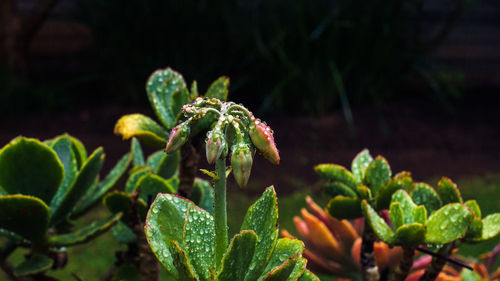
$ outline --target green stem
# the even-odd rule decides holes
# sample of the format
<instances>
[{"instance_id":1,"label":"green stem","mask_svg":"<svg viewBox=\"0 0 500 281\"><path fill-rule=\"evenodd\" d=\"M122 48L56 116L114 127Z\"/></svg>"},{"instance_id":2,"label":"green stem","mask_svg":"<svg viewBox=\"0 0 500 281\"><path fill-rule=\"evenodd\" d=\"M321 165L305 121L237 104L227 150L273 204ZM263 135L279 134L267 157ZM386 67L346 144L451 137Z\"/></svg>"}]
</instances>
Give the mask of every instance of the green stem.
<instances>
[{"instance_id":1,"label":"green stem","mask_svg":"<svg viewBox=\"0 0 500 281\"><path fill-rule=\"evenodd\" d=\"M220 160L220 158L216 160L215 166L215 172L217 177L214 181L215 196L214 207L215 231L215 249L216 265L218 269L221 264L222 258L227 249L228 243L228 229L227 224L226 201L226 163L225 158Z\"/></svg>"}]
</instances>

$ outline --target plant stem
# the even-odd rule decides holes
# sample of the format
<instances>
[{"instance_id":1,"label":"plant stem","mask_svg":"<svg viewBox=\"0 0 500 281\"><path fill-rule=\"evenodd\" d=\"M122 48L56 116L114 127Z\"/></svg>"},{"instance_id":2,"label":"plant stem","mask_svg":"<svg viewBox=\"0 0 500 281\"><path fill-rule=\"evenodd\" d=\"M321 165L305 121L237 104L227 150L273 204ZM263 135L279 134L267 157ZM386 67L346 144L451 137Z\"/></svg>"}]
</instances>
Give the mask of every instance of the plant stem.
<instances>
[{"instance_id":1,"label":"plant stem","mask_svg":"<svg viewBox=\"0 0 500 281\"><path fill-rule=\"evenodd\" d=\"M365 225L362 238L361 253L361 263L364 281L378 281L380 278L380 274L377 266L375 262L374 248L374 244L376 237L370 225L365 221Z\"/></svg>"},{"instance_id":2,"label":"plant stem","mask_svg":"<svg viewBox=\"0 0 500 281\"><path fill-rule=\"evenodd\" d=\"M228 244L227 214L226 211L226 160L220 158L216 160L215 167L215 173L217 177L214 181L214 189L215 194L214 203L215 234L215 250L216 264L217 268L219 268L224 254L227 248Z\"/></svg>"},{"instance_id":3,"label":"plant stem","mask_svg":"<svg viewBox=\"0 0 500 281\"><path fill-rule=\"evenodd\" d=\"M401 260L398 266L395 270L391 272L388 280L391 281L398 281L405 280L413 264L413 259L415 251L416 250L412 247L403 247L403 255Z\"/></svg>"},{"instance_id":4,"label":"plant stem","mask_svg":"<svg viewBox=\"0 0 500 281\"><path fill-rule=\"evenodd\" d=\"M419 281L432 281L436 279L446 263L446 260L440 257L434 256L430 264L426 269L425 273L420 277ZM440 255L448 257L451 253L452 251L455 247L455 242L450 242L452 243L445 244L438 252Z\"/></svg>"}]
</instances>

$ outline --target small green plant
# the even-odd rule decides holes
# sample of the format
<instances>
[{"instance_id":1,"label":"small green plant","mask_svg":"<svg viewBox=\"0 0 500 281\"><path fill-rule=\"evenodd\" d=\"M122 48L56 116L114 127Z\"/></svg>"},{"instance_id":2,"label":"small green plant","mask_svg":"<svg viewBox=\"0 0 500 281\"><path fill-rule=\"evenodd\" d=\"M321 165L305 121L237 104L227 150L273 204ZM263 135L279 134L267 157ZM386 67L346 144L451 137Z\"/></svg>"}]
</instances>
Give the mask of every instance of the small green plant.
<instances>
[{"instance_id":1,"label":"small green plant","mask_svg":"<svg viewBox=\"0 0 500 281\"><path fill-rule=\"evenodd\" d=\"M110 228L122 217L121 213L114 214L108 218L94 222L89 225L75 229L72 220L86 213L119 179L125 172L132 160L129 154L124 155L104 179L99 182L99 176L105 157L103 150L100 146L88 158L85 146L77 139L66 134L44 142L32 138L18 137L2 148L0 155L0 235L9 238L1 250L0 260L8 276L16 281L19 276L44 277L44 272L52 268L64 267L66 256L65 251L66 247L84 243L96 237ZM22 263L13 268L6 259L18 247L28 248L29 252Z\"/></svg>"},{"instance_id":2,"label":"small green plant","mask_svg":"<svg viewBox=\"0 0 500 281\"><path fill-rule=\"evenodd\" d=\"M198 97L191 103L182 106L182 113L177 118L177 124L170 133L166 148L166 153L176 153L192 136L208 129L206 144L206 157L209 163L215 163L215 171L203 171L213 179L214 191L214 203L213 214L200 208L187 199L171 194L159 194L150 208L147 217L145 230L148 241L157 258L172 276L177 280L275 280L298 280L318 280L313 274L306 270L306 260L302 257L303 242L293 239L278 239L278 218L277 199L273 187L269 187L258 201L250 207L242 225L240 233L234 236L229 244L228 239L226 204L226 178L232 172L238 185L243 187L247 184L253 162L253 156L256 150L273 163L279 163L279 157L270 128L255 117L244 106L211 97ZM226 166L226 157L230 157L231 167Z\"/></svg>"},{"instance_id":3,"label":"small green plant","mask_svg":"<svg viewBox=\"0 0 500 281\"><path fill-rule=\"evenodd\" d=\"M315 167L316 172L326 181L326 193L332 197L326 208L328 214L337 219L351 219L363 217L365 221L360 254L362 273L365 280L380 280L380 273L374 258L374 243L378 239L391 247L398 246L403 249L403 255L398 265L391 269L387 280L404 280L410 274L416 249L435 255L420 280L435 280L443 268L449 255L462 243L475 243L490 239L500 234L500 212L482 218L480 208L475 200L464 202L456 185L449 178L443 178L437 183L437 190L425 183L414 183L409 172L401 172L392 177L392 171L386 159L379 155L374 159L367 150L363 150L353 160L350 171L340 165L332 164L321 164ZM436 253L426 250L426 248L438 251Z\"/></svg>"}]
</instances>

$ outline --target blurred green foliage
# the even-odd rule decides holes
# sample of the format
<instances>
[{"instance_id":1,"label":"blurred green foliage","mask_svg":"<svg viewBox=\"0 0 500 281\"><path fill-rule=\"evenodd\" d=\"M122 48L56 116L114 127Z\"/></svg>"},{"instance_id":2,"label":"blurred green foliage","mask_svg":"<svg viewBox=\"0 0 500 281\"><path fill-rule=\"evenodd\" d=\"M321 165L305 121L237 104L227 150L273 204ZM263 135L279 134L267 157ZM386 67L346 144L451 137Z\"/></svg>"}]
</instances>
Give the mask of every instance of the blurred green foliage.
<instances>
[{"instance_id":1,"label":"blurred green foliage","mask_svg":"<svg viewBox=\"0 0 500 281\"><path fill-rule=\"evenodd\" d=\"M389 99L404 99L397 90L408 81L409 73L428 84L430 98L445 103L458 94L462 78L451 71L436 69L426 60L426 54L439 44L441 37L424 39L425 13L423 8L426 1L339 0L304 1L298 0L240 1L170 0L132 1L108 0L79 0L79 19L91 27L99 52L100 67L96 70L107 87L103 92L112 92L119 101L133 103L143 100L143 82L152 69L169 64L184 73L188 81L197 76L199 85L206 85L222 73L227 73L233 78L231 85L232 99L247 104L259 104L264 112L306 113L318 115L341 105L345 109L352 104L373 103L378 104ZM458 15L465 5L464 0L455 0L447 5L449 14ZM445 29L449 20L443 19Z\"/></svg>"}]
</instances>

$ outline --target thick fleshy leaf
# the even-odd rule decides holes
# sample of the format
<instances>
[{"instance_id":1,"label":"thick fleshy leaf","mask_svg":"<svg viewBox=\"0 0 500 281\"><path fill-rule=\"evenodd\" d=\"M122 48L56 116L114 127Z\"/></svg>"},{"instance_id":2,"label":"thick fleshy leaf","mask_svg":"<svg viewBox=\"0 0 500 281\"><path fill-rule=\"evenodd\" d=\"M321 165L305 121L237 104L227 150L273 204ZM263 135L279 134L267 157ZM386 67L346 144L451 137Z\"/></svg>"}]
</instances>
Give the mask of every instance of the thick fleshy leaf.
<instances>
[{"instance_id":1,"label":"thick fleshy leaf","mask_svg":"<svg viewBox=\"0 0 500 281\"><path fill-rule=\"evenodd\" d=\"M364 199L362 203L362 208L363 214L365 218L377 236L379 238L383 241L388 244L392 244L394 240L394 233L387 224L367 202Z\"/></svg>"},{"instance_id":2,"label":"thick fleshy leaf","mask_svg":"<svg viewBox=\"0 0 500 281\"><path fill-rule=\"evenodd\" d=\"M49 245L57 247L76 245L85 243L93 239L101 234L105 232L121 219L123 213L119 213L111 216L111 217L98 221L96 221L87 226L80 228L73 232L64 234L56 235L51 235L48 240Z\"/></svg>"},{"instance_id":3,"label":"thick fleshy leaf","mask_svg":"<svg viewBox=\"0 0 500 281\"><path fill-rule=\"evenodd\" d=\"M35 253L20 264L14 268L14 272L13 272L15 276L22 276L40 273L49 270L52 266L54 262L51 258L42 254Z\"/></svg>"},{"instance_id":4,"label":"thick fleshy leaf","mask_svg":"<svg viewBox=\"0 0 500 281\"><path fill-rule=\"evenodd\" d=\"M413 222L414 222L414 215L413 211L416 207L416 205L412 200L408 193L404 190L398 190L393 194L392 198L392 202L399 202L403 212L404 224L409 224Z\"/></svg>"},{"instance_id":5,"label":"thick fleshy leaf","mask_svg":"<svg viewBox=\"0 0 500 281\"><path fill-rule=\"evenodd\" d=\"M145 166L145 161L143 152L140 144L137 138L133 137L131 142L131 146L132 162L133 167L140 166Z\"/></svg>"},{"instance_id":6,"label":"thick fleshy leaf","mask_svg":"<svg viewBox=\"0 0 500 281\"><path fill-rule=\"evenodd\" d=\"M105 156L101 147L96 149L83 165L72 185L68 190L61 202L57 210L55 210L51 218L51 225L56 224L67 217L76 204L86 193L95 181L102 167Z\"/></svg>"},{"instance_id":7,"label":"thick fleshy leaf","mask_svg":"<svg viewBox=\"0 0 500 281\"><path fill-rule=\"evenodd\" d=\"M305 270L304 274L297 280L300 281L320 281L320 279L318 277L308 270Z\"/></svg>"},{"instance_id":8,"label":"thick fleshy leaf","mask_svg":"<svg viewBox=\"0 0 500 281\"><path fill-rule=\"evenodd\" d=\"M295 257L288 260L268 274L265 280L268 281L294 281L298 280L303 273L306 267L307 261L304 257Z\"/></svg>"},{"instance_id":9,"label":"thick fleshy leaf","mask_svg":"<svg viewBox=\"0 0 500 281\"><path fill-rule=\"evenodd\" d=\"M391 169L386 159L381 156L377 156L368 166L365 171L364 183L371 189L373 194L376 194L379 190L381 188L390 180L392 174Z\"/></svg>"},{"instance_id":10,"label":"thick fleshy leaf","mask_svg":"<svg viewBox=\"0 0 500 281\"><path fill-rule=\"evenodd\" d=\"M81 141L76 138L69 135L68 135L71 141L73 153L74 153L77 164L78 169L79 171L87 158L87 151L85 147Z\"/></svg>"},{"instance_id":11,"label":"thick fleshy leaf","mask_svg":"<svg viewBox=\"0 0 500 281\"><path fill-rule=\"evenodd\" d=\"M312 249L316 250L324 256L324 257L338 261L342 261L344 257L344 253L342 247L334 236L332 232L328 228L320 219L313 215L309 213L306 209L302 209L301 214L307 227L308 233L307 240L311 243Z\"/></svg>"},{"instance_id":12,"label":"thick fleshy leaf","mask_svg":"<svg viewBox=\"0 0 500 281\"><path fill-rule=\"evenodd\" d=\"M152 174L146 174L137 181L135 189L140 188L140 193L139 197L147 203L149 197L155 198L158 193L171 193L171 194L175 193L175 189L164 179L156 175Z\"/></svg>"},{"instance_id":13,"label":"thick fleshy leaf","mask_svg":"<svg viewBox=\"0 0 500 281\"><path fill-rule=\"evenodd\" d=\"M164 147L168 138L168 134L165 129L158 124L153 120L145 115L139 114L129 114L121 117L117 122L114 129L114 134L121 135L124 140L134 137L140 140L144 144L155 148L159 148Z\"/></svg>"},{"instance_id":14,"label":"thick fleshy leaf","mask_svg":"<svg viewBox=\"0 0 500 281\"><path fill-rule=\"evenodd\" d=\"M420 205L424 205L427 210L429 214L438 209L443 205L436 191L429 185L425 183L415 183L413 188L411 192L411 197L415 204Z\"/></svg>"},{"instance_id":15,"label":"thick fleshy leaf","mask_svg":"<svg viewBox=\"0 0 500 281\"><path fill-rule=\"evenodd\" d=\"M114 237L118 242L126 244L135 243L137 239L137 238L135 234L131 228L127 226L124 222L120 221L118 221L111 229L112 233Z\"/></svg>"},{"instance_id":16,"label":"thick fleshy leaf","mask_svg":"<svg viewBox=\"0 0 500 281\"><path fill-rule=\"evenodd\" d=\"M181 112L182 106L188 103L189 99L189 92L187 88L182 88L172 93L172 110L173 114L177 117Z\"/></svg>"},{"instance_id":17,"label":"thick fleshy leaf","mask_svg":"<svg viewBox=\"0 0 500 281\"><path fill-rule=\"evenodd\" d=\"M189 208L186 219L183 233L184 239L185 252L189 262L202 281L212 281L216 271L215 256L215 225L213 217L207 212L199 208L195 207L193 208Z\"/></svg>"},{"instance_id":18,"label":"thick fleshy leaf","mask_svg":"<svg viewBox=\"0 0 500 281\"><path fill-rule=\"evenodd\" d=\"M484 280L477 272L470 270L462 270L460 277L462 281L480 281Z\"/></svg>"},{"instance_id":19,"label":"thick fleshy leaf","mask_svg":"<svg viewBox=\"0 0 500 281\"><path fill-rule=\"evenodd\" d=\"M372 156L370 154L368 149L363 149L360 153L359 152L353 160L351 166L351 171L358 182L360 185L363 181L366 169L370 164L373 160Z\"/></svg>"},{"instance_id":20,"label":"thick fleshy leaf","mask_svg":"<svg viewBox=\"0 0 500 281\"><path fill-rule=\"evenodd\" d=\"M427 208L426 210L425 206L422 205L414 208L412 212L413 216L413 222L422 224L426 225L425 224L427 220Z\"/></svg>"},{"instance_id":21,"label":"thick fleshy leaf","mask_svg":"<svg viewBox=\"0 0 500 281\"><path fill-rule=\"evenodd\" d=\"M185 251L181 247L177 241L171 241L169 248L165 249L164 253L170 253L167 255L171 255L172 263L172 271L169 272L175 277L177 281L195 281L199 280L199 279L191 264L189 262L186 255Z\"/></svg>"},{"instance_id":22,"label":"thick fleshy leaf","mask_svg":"<svg viewBox=\"0 0 500 281\"><path fill-rule=\"evenodd\" d=\"M136 184L139 179L146 174L153 173L153 171L150 167L142 166L136 166L138 167L134 167L134 169L130 171L130 174L126 182L125 186L125 190L127 193L131 193L135 191Z\"/></svg>"},{"instance_id":23,"label":"thick fleshy leaf","mask_svg":"<svg viewBox=\"0 0 500 281\"><path fill-rule=\"evenodd\" d=\"M17 137L1 149L0 154L0 185L4 190L10 194L21 194L34 196L40 198L49 205L52 198L55 194L63 179L64 175L64 168L55 151L54 151L44 144L37 140L23 137Z\"/></svg>"},{"instance_id":24,"label":"thick fleshy leaf","mask_svg":"<svg viewBox=\"0 0 500 281\"><path fill-rule=\"evenodd\" d=\"M474 216L474 217L465 236L465 239L469 241L476 241L476 242L480 240L483 232L483 221L479 218Z\"/></svg>"},{"instance_id":25,"label":"thick fleshy leaf","mask_svg":"<svg viewBox=\"0 0 500 281\"><path fill-rule=\"evenodd\" d=\"M51 147L57 154L60 160L64 167L64 178L55 194L52 199L50 205L50 210L55 211L59 206L66 193L73 183L77 173L77 163L73 152L70 138L66 134L55 139L52 143Z\"/></svg>"},{"instance_id":26,"label":"thick fleshy leaf","mask_svg":"<svg viewBox=\"0 0 500 281\"><path fill-rule=\"evenodd\" d=\"M271 256L271 258L267 264L263 274L259 277L259 281L263 280L267 275L288 260L292 258L297 256L301 256L304 250L304 245L302 241L296 239L282 238L278 240L276 246ZM246 281L250 281L249 279L245 279Z\"/></svg>"},{"instance_id":27,"label":"thick fleshy leaf","mask_svg":"<svg viewBox=\"0 0 500 281\"><path fill-rule=\"evenodd\" d=\"M251 260L249 257L256 255L256 249L258 237L254 231L250 230L244 230L233 237L227 251L223 256L221 268L217 276L217 281L241 281L245 280L245 276L250 268ZM254 278L249 280L255 280Z\"/></svg>"},{"instance_id":28,"label":"thick fleshy leaf","mask_svg":"<svg viewBox=\"0 0 500 281\"><path fill-rule=\"evenodd\" d=\"M377 210L381 210L389 208L391 201L392 196L396 191L401 189L406 190L406 187L403 181L399 180L391 179L387 184L380 188L378 192L375 195L375 205Z\"/></svg>"},{"instance_id":29,"label":"thick fleshy leaf","mask_svg":"<svg viewBox=\"0 0 500 281\"><path fill-rule=\"evenodd\" d=\"M469 200L464 203L473 213L476 217L481 218L482 216L481 211L479 205L478 205L476 200Z\"/></svg>"},{"instance_id":30,"label":"thick fleshy leaf","mask_svg":"<svg viewBox=\"0 0 500 281\"><path fill-rule=\"evenodd\" d=\"M177 113L172 111L172 94L177 91L183 88L187 88L182 75L174 71L170 67L165 69L160 69L154 72L149 78L146 85L146 90L148 94L148 98L157 116L164 126L169 129L174 128Z\"/></svg>"},{"instance_id":31,"label":"thick fleshy leaf","mask_svg":"<svg viewBox=\"0 0 500 281\"><path fill-rule=\"evenodd\" d=\"M253 230L260 240L255 250L255 253L251 260L251 266L248 270L245 280L255 280L260 274L266 265L267 262L270 258L277 241L278 233L277 225L278 223L278 211L276 194L273 186L269 186L265 191L261 197L251 206L249 208L239 231L248 230Z\"/></svg>"},{"instance_id":32,"label":"thick fleshy leaf","mask_svg":"<svg viewBox=\"0 0 500 281\"><path fill-rule=\"evenodd\" d=\"M145 231L148 242L153 252L166 269L175 276L177 275L172 256L169 251L169 244L173 241L179 241L181 247L184 247L182 242L183 238L183 231L186 214L189 207L193 208L196 206L190 201L174 195L168 194L158 194L155 200L149 209L146 221Z\"/></svg>"},{"instance_id":33,"label":"thick fleshy leaf","mask_svg":"<svg viewBox=\"0 0 500 281\"><path fill-rule=\"evenodd\" d=\"M163 157L161 158L155 171L157 175L158 175L164 178L164 179L168 179L175 175L177 171L180 161L180 151L176 151L178 152L168 154L164 153Z\"/></svg>"},{"instance_id":34,"label":"thick fleshy leaf","mask_svg":"<svg viewBox=\"0 0 500 281\"><path fill-rule=\"evenodd\" d=\"M37 242L42 242L45 238L50 214L48 206L40 199L32 196L22 195L7 195L5 196L0 196L0 228L14 233L26 239Z\"/></svg>"},{"instance_id":35,"label":"thick fleshy leaf","mask_svg":"<svg viewBox=\"0 0 500 281\"><path fill-rule=\"evenodd\" d=\"M464 236L473 218L473 214L463 205L458 203L451 203L453 204L448 204L436 211L428 218L426 226L427 228L425 239L427 243L437 243L442 244L451 242Z\"/></svg>"},{"instance_id":36,"label":"thick fleshy leaf","mask_svg":"<svg viewBox=\"0 0 500 281\"><path fill-rule=\"evenodd\" d=\"M411 173L407 171L402 171L393 176L393 180L401 182L405 188L406 191L410 191L413 185L413 180L411 176Z\"/></svg>"},{"instance_id":37,"label":"thick fleshy leaf","mask_svg":"<svg viewBox=\"0 0 500 281\"><path fill-rule=\"evenodd\" d=\"M360 200L356 198L343 196L337 196L329 201L326 208L329 214L333 217L340 219L352 219L357 218L362 216L361 208L360 204Z\"/></svg>"},{"instance_id":38,"label":"thick fleshy leaf","mask_svg":"<svg viewBox=\"0 0 500 281\"><path fill-rule=\"evenodd\" d=\"M460 192L457 187L455 183L448 178L444 177L437 184L438 188L437 191L442 202L442 204L455 203L462 203L463 201Z\"/></svg>"},{"instance_id":39,"label":"thick fleshy leaf","mask_svg":"<svg viewBox=\"0 0 500 281\"><path fill-rule=\"evenodd\" d=\"M200 194L198 196L198 202L194 202L201 208L205 210L211 214L213 214L214 204L214 193L213 189L208 181L197 178L195 178L195 179L191 196L192 197L194 193Z\"/></svg>"},{"instance_id":40,"label":"thick fleshy leaf","mask_svg":"<svg viewBox=\"0 0 500 281\"><path fill-rule=\"evenodd\" d=\"M340 182L330 182L332 183L327 183L325 186L325 191L327 195L331 198L341 195L342 196L352 197L356 197L357 196L356 192L346 185Z\"/></svg>"},{"instance_id":41,"label":"thick fleshy leaf","mask_svg":"<svg viewBox=\"0 0 500 281\"><path fill-rule=\"evenodd\" d=\"M340 182L344 184L353 190L355 190L357 186L357 181L353 174L343 167L339 165L333 164L319 164L314 168L318 175L325 180L329 182Z\"/></svg>"},{"instance_id":42,"label":"thick fleshy leaf","mask_svg":"<svg viewBox=\"0 0 500 281\"><path fill-rule=\"evenodd\" d=\"M125 222L129 222L128 217L130 211L132 195L130 194L118 191L114 191L105 195L103 199L103 203L111 212L116 214L121 212L124 214ZM137 210L142 220L146 219L147 209L147 205L140 197L137 201Z\"/></svg>"},{"instance_id":43,"label":"thick fleshy leaf","mask_svg":"<svg viewBox=\"0 0 500 281\"><path fill-rule=\"evenodd\" d=\"M410 223L412 224L404 225L397 229L395 236L396 243L401 245L408 246L417 246L420 244L424 243L426 230L425 226L421 224L417 223Z\"/></svg>"},{"instance_id":44,"label":"thick fleshy leaf","mask_svg":"<svg viewBox=\"0 0 500 281\"><path fill-rule=\"evenodd\" d=\"M373 199L372 198L372 194L371 191L367 186L363 185L358 185L356 189L356 191L360 199L369 200Z\"/></svg>"},{"instance_id":45,"label":"thick fleshy leaf","mask_svg":"<svg viewBox=\"0 0 500 281\"><path fill-rule=\"evenodd\" d=\"M216 98L222 101L226 101L227 99L229 83L229 78L225 76L221 76L223 77L220 77L211 84L205 94L205 97L214 98Z\"/></svg>"},{"instance_id":46,"label":"thick fleshy leaf","mask_svg":"<svg viewBox=\"0 0 500 281\"><path fill-rule=\"evenodd\" d=\"M482 233L481 240L487 240L495 237L500 234L500 213L496 213L486 216L483 220L483 229Z\"/></svg>"},{"instance_id":47,"label":"thick fleshy leaf","mask_svg":"<svg viewBox=\"0 0 500 281\"><path fill-rule=\"evenodd\" d=\"M400 227L404 225L404 216L403 211L399 202L394 202L390 204L389 215L392 226L392 229L395 231Z\"/></svg>"},{"instance_id":48,"label":"thick fleshy leaf","mask_svg":"<svg viewBox=\"0 0 500 281\"><path fill-rule=\"evenodd\" d=\"M158 151L153 153L147 158L146 165L156 171L157 168L160 162L163 158L166 153L163 151Z\"/></svg>"}]
</instances>

